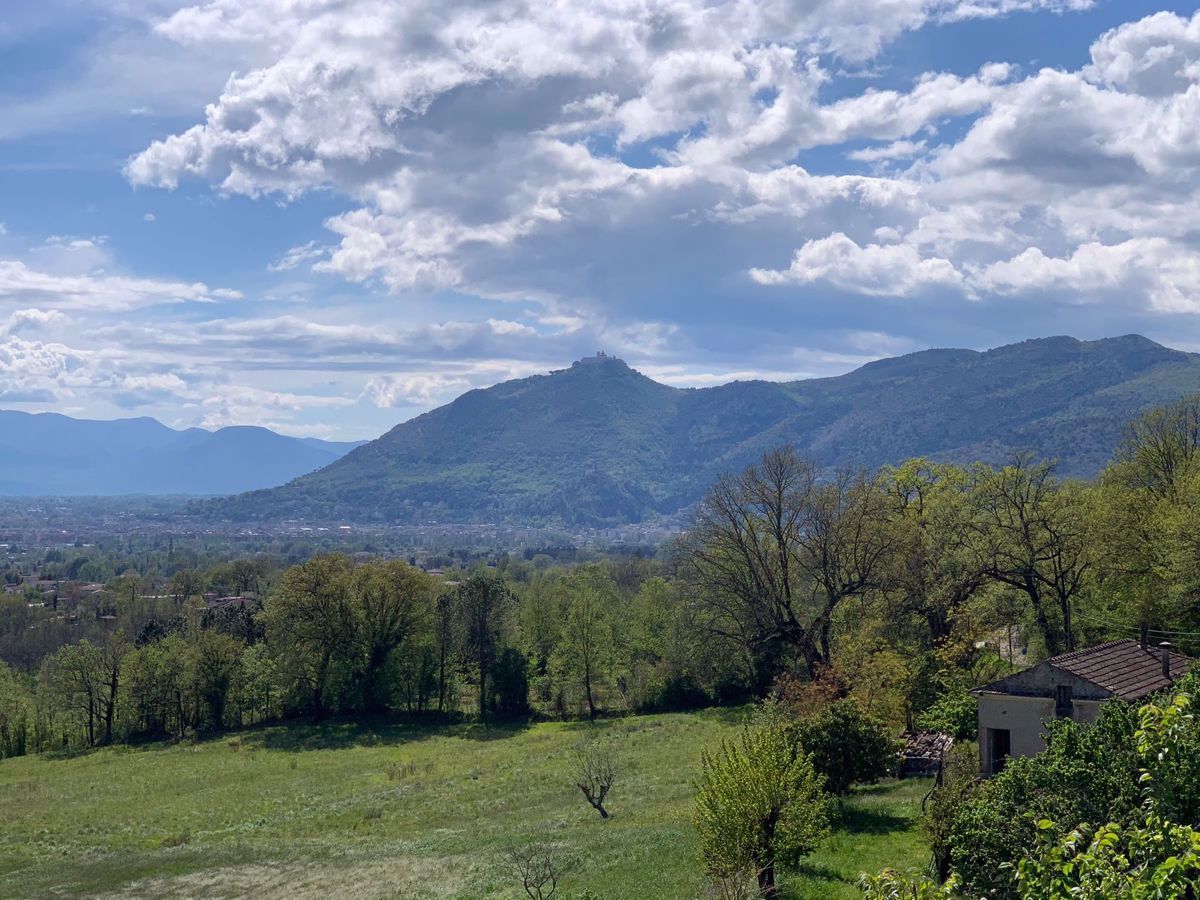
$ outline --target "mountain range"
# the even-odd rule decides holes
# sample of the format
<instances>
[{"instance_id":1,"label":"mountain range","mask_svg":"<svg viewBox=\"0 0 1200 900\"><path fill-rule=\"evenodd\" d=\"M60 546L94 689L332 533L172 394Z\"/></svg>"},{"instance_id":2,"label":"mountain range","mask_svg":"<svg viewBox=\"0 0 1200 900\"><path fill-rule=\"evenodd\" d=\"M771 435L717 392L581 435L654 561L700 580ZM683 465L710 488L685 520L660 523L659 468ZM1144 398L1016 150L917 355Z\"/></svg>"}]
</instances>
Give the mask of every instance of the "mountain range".
<instances>
[{"instance_id":1,"label":"mountain range","mask_svg":"<svg viewBox=\"0 0 1200 900\"><path fill-rule=\"evenodd\" d=\"M1063 337L1031 340L987 351L930 350L873 362L843 376L787 382L747 381L700 389L680 389L657 383L611 356L581 360L567 369L470 391L450 403L403 423L319 470L278 487L196 505L199 514L242 521L284 518L370 522L513 522L600 525L639 521L676 513L698 499L720 473L740 468L771 446L790 442L825 466L853 464L872 468L919 455L945 460L999 462L1024 449L1058 460L1062 475L1091 477L1107 463L1126 420L1150 407L1200 390L1200 355L1168 349L1143 337L1131 335L1089 342Z\"/></svg>"},{"instance_id":2,"label":"mountain range","mask_svg":"<svg viewBox=\"0 0 1200 900\"><path fill-rule=\"evenodd\" d=\"M175 430L147 417L105 421L76 419L53 413L32 414L16 411L0 411L0 494L28 496L155 494L223 495L278 485L331 463L358 445L284 436L264 428L237 426L211 431L198 428Z\"/></svg>"}]
</instances>

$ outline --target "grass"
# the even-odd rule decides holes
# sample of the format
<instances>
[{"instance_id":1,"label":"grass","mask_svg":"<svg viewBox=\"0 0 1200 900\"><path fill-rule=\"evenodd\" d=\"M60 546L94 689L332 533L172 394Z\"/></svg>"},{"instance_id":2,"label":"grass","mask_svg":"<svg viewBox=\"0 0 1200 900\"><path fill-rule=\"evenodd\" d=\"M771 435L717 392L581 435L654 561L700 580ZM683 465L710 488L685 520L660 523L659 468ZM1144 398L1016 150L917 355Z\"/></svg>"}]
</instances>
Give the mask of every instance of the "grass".
<instances>
[{"instance_id":1,"label":"grass","mask_svg":"<svg viewBox=\"0 0 1200 900\"><path fill-rule=\"evenodd\" d=\"M633 717L596 724L545 723L501 728L466 725L437 727L347 725L267 727L199 743L112 748L71 758L33 757L0 761L0 896L29 898L73 896L306 897L513 898L524 895L501 861L504 850L523 837L559 841L578 861L558 896L581 896L586 889L602 900L701 897L706 891L690 817L699 750L733 733L741 717L739 711L711 711ZM785 898L859 898L854 884L860 871L923 865L928 855L915 824L928 781L912 781L859 788L848 798L843 826L785 883ZM609 802L613 818L602 822L572 784L569 759L573 746L594 732L614 741L623 769Z\"/></svg>"}]
</instances>

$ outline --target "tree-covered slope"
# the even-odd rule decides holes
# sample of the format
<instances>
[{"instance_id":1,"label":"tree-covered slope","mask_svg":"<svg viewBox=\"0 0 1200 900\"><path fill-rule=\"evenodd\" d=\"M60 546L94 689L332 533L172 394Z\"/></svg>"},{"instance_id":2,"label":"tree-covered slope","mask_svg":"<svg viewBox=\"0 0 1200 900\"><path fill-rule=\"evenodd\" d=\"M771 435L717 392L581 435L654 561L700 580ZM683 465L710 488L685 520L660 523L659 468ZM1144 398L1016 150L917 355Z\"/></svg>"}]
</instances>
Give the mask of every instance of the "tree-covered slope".
<instances>
[{"instance_id":1,"label":"tree-covered slope","mask_svg":"<svg viewBox=\"0 0 1200 900\"><path fill-rule=\"evenodd\" d=\"M707 389L677 389L656 383L616 360L588 361L565 370L471 391L449 404L400 425L321 470L280 487L206 504L206 514L239 519L298 518L412 522L522 521L597 524L632 521L675 512L693 502L721 472L739 468L770 446L790 441L829 467L849 463L872 467L920 454L958 461L998 461L1020 449L1059 459L1063 474L1095 474L1108 459L1125 419L1148 407L1200 389L1200 356L1174 351L1135 335L1087 343L1064 337L1029 341L988 351L933 350L875 362L843 376L786 383L738 382Z\"/></svg>"}]
</instances>

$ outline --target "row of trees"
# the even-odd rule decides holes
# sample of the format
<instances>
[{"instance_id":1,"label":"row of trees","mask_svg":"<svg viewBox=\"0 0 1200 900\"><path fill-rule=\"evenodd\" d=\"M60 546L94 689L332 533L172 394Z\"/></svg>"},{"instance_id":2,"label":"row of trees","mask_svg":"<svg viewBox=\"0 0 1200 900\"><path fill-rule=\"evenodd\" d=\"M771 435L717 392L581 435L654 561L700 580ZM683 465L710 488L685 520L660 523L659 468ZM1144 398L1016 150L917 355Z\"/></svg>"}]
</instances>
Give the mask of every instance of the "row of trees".
<instances>
[{"instance_id":1,"label":"row of trees","mask_svg":"<svg viewBox=\"0 0 1200 900\"><path fill-rule=\"evenodd\" d=\"M761 693L780 672L800 671L810 680L854 662L846 648L870 643L910 656L1015 629L1020 642L1050 656L1099 639L1143 634L1188 645L1200 606L1200 427L1200 399L1190 398L1133 423L1112 464L1095 483L1062 481L1051 463L1021 456L998 468L981 465L966 467L916 460L875 473L842 471L829 478L787 446L772 451L739 475L723 478L700 503L696 524L676 548L679 571L695 599L701 626L741 648L750 678ZM930 700L929 691L913 688L912 700L920 707Z\"/></svg>"},{"instance_id":2,"label":"row of trees","mask_svg":"<svg viewBox=\"0 0 1200 900\"><path fill-rule=\"evenodd\" d=\"M520 715L532 705L546 715L587 716L633 709L679 708L801 689L858 698L867 710L897 725L930 709L967 720L961 690L994 674L1001 657L976 645L1005 636L1034 653L1052 654L1099 639L1145 632L1156 639L1199 630L1200 535L1200 400L1187 400L1133 423L1111 466L1095 484L1062 481L1049 463L1020 457L1003 467L957 466L917 459L876 473L844 471L828 477L788 447L771 451L742 473L721 479L698 505L694 525L659 561L623 559L547 570L516 561L504 568L481 567L458 582L439 582L404 562L321 554L277 574L255 565L229 565L229 579L264 593L262 610L199 611L193 598L149 611L137 628L97 628L83 641L48 652L35 677L12 674L5 682L31 733L45 736L44 722L74 723L76 741L90 743L146 734L177 734L288 715L320 717L401 710L417 713ZM195 595L190 568L175 575L179 597ZM19 638L31 646L45 629L24 627ZM147 700L140 685L171 685Z\"/></svg>"}]
</instances>

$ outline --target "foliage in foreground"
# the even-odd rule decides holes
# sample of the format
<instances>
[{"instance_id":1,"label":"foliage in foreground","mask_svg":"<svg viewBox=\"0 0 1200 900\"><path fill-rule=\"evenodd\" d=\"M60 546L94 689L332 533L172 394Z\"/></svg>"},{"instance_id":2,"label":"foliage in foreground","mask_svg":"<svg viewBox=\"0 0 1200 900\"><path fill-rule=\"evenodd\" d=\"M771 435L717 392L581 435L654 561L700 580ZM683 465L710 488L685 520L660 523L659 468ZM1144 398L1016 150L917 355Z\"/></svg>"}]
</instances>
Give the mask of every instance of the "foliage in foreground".
<instances>
[{"instance_id":1,"label":"foliage in foreground","mask_svg":"<svg viewBox=\"0 0 1200 900\"><path fill-rule=\"evenodd\" d=\"M736 740L723 740L716 752L702 754L702 771L697 791L695 823L700 835L702 853L707 871L715 879L730 879L748 870L756 874L761 894L771 896L776 890L776 867L793 867L814 849L828 831L828 796L822 789L823 778L815 772L811 761L782 726L770 724L747 726Z\"/></svg>"},{"instance_id":2,"label":"foliage in foreground","mask_svg":"<svg viewBox=\"0 0 1200 900\"><path fill-rule=\"evenodd\" d=\"M1126 826L1113 821L1095 827L1084 821L1063 834L1062 825L1049 818L1037 820L1035 845L1023 853L997 865L998 882L985 896L1011 896L1020 900L1141 900L1194 897L1200 885L1200 832L1189 823L1196 785L1179 775L1193 764L1195 728L1190 696L1183 692L1171 700L1151 701L1137 712L1137 726L1127 747L1139 764L1138 784L1143 798L1135 823ZM885 870L876 876L863 876L860 884L868 900L899 900L959 896L957 875L941 886L925 876ZM980 897L979 889L968 887L962 896Z\"/></svg>"}]
</instances>

